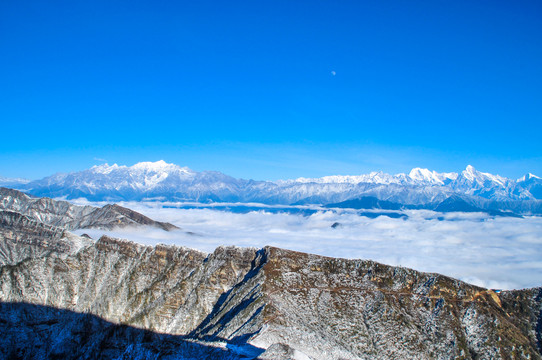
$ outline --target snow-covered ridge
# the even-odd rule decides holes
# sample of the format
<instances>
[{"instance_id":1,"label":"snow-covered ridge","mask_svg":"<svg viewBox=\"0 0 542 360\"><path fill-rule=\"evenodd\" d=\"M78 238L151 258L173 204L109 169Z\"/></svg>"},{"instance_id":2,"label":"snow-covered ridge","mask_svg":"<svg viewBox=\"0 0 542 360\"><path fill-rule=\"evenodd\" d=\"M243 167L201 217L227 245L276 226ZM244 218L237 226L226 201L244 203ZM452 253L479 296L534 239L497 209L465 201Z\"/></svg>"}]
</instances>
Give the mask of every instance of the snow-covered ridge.
<instances>
[{"instance_id":1,"label":"snow-covered ridge","mask_svg":"<svg viewBox=\"0 0 542 360\"><path fill-rule=\"evenodd\" d=\"M267 204L321 204L334 203L365 196L372 196L381 199L406 204L424 204L442 200L452 195L456 195L500 201L542 199L542 179L530 173L517 181L496 175L479 171L469 164L463 172L440 173L422 168L414 168L407 174L403 173L392 175L381 172L357 175L336 175L317 178L302 178L272 182L237 179L216 171L197 172L188 168L160 161L155 162L142 162L131 166L102 164L83 171L66 174L58 174L26 184L19 184L15 187L39 196L62 197L69 199L82 198L97 201L141 200L150 198L172 201L235 202L255 202Z\"/></svg>"},{"instance_id":2,"label":"snow-covered ridge","mask_svg":"<svg viewBox=\"0 0 542 360\"><path fill-rule=\"evenodd\" d=\"M477 182L481 184L488 180L494 183L499 184L503 186L512 180L502 177L498 175L493 175L489 173L485 173L477 171L472 165L468 165L466 169L462 173L463 177L467 179L472 182Z\"/></svg>"},{"instance_id":3,"label":"snow-covered ridge","mask_svg":"<svg viewBox=\"0 0 542 360\"><path fill-rule=\"evenodd\" d=\"M407 176L413 180L424 182L428 182L433 184L444 185L449 182L457 179L458 174L453 172L449 173L438 173L435 171L431 171L427 169L417 168L413 168Z\"/></svg>"},{"instance_id":4,"label":"snow-covered ridge","mask_svg":"<svg viewBox=\"0 0 542 360\"><path fill-rule=\"evenodd\" d=\"M342 183L352 184L365 183L388 184L393 183L401 183L397 177L404 174L399 174L394 176L381 172L370 172L372 173L361 175L337 175L327 176L319 178L307 178L301 177L294 180L286 180L281 182L286 183L317 183L321 184Z\"/></svg>"},{"instance_id":5,"label":"snow-covered ridge","mask_svg":"<svg viewBox=\"0 0 542 360\"><path fill-rule=\"evenodd\" d=\"M122 165L122 166L116 165L118 164L108 165L107 163L99 165L93 166L89 171L93 172L97 174L109 174L115 171L125 171L131 174L144 173L179 173L192 174L195 172L187 167L181 167L177 165L173 164L169 164L162 160L155 162L143 162L137 163L130 167Z\"/></svg>"},{"instance_id":6,"label":"snow-covered ridge","mask_svg":"<svg viewBox=\"0 0 542 360\"><path fill-rule=\"evenodd\" d=\"M368 174L360 175L339 175L327 176L319 178L306 178L302 177L294 180L288 180L282 182L284 183L345 183L356 184L363 183L386 184L417 184L424 183L430 185L444 185L454 180L458 177L458 173L439 173L426 169L418 168L414 168L407 174L402 173L391 175L381 172L372 172Z\"/></svg>"},{"instance_id":7,"label":"snow-covered ridge","mask_svg":"<svg viewBox=\"0 0 542 360\"><path fill-rule=\"evenodd\" d=\"M539 177L531 173L529 173L525 175L524 176L517 180L517 182L523 182L527 181L531 179L542 179L542 178Z\"/></svg>"}]
</instances>

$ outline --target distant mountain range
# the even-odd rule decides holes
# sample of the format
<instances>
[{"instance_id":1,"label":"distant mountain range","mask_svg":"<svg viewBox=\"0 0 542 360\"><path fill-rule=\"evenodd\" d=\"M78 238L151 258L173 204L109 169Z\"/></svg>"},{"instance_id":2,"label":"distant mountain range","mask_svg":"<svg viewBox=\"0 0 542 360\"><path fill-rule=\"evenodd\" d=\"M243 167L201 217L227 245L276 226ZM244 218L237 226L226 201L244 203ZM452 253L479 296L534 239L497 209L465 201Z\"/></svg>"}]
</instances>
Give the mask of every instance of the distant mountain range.
<instances>
[{"instance_id":1,"label":"distant mountain range","mask_svg":"<svg viewBox=\"0 0 542 360\"><path fill-rule=\"evenodd\" d=\"M257 202L267 204L328 204L369 197L404 205L437 204L451 197L455 199L459 198L470 206L482 209L511 211L523 214L542 214L542 179L530 173L516 180L478 171L470 165L460 173L439 173L425 169L416 168L406 174L391 175L381 172L355 176L328 176L320 178L301 178L292 180L262 181L239 179L214 171L199 172L162 161L138 163L132 166L106 165L95 166L87 170L65 174L56 174L39 180L29 181L19 179L9 180L10 186L34 195L68 199L85 198L92 201L137 201L144 200L222 202Z\"/></svg>"}]
</instances>

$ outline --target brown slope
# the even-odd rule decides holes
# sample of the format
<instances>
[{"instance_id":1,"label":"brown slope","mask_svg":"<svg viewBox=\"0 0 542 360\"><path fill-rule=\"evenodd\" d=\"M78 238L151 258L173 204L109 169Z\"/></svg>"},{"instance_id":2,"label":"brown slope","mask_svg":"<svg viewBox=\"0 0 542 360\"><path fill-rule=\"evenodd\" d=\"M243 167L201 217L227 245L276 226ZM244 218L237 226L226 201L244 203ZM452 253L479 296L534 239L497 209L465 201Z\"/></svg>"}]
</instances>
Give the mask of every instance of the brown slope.
<instances>
[{"instance_id":1,"label":"brown slope","mask_svg":"<svg viewBox=\"0 0 542 360\"><path fill-rule=\"evenodd\" d=\"M218 341L270 350L260 355L261 359L279 359L284 356L304 354L315 359L540 359L541 288L497 293L437 274L422 273L410 269L383 265L372 261L336 259L269 247L260 250L223 247L208 255L194 250L171 246L149 247L103 236L98 242L63 257L54 252L28 259L13 266L0 266L0 299L5 302L27 302L96 315L109 321L161 332L214 342Z\"/></svg>"}]
</instances>

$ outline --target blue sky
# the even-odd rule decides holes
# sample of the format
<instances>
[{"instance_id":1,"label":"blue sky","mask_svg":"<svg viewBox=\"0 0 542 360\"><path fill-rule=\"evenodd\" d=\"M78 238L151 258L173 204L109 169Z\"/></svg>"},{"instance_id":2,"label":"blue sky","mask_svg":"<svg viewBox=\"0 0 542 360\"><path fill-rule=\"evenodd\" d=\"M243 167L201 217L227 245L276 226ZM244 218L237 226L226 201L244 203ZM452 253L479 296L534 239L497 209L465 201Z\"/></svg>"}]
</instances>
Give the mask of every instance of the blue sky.
<instances>
[{"instance_id":1,"label":"blue sky","mask_svg":"<svg viewBox=\"0 0 542 360\"><path fill-rule=\"evenodd\" d=\"M443 171L460 171L469 163L478 169L516 178L529 171L542 176L542 4L538 1L216 1L5 1L0 2L0 117L3 131L0 146L0 176L38 178L57 172L81 170L104 161L128 165L162 159L199 170L219 170L235 177L270 179L363 173L379 170L396 174L417 166Z\"/></svg>"}]
</instances>

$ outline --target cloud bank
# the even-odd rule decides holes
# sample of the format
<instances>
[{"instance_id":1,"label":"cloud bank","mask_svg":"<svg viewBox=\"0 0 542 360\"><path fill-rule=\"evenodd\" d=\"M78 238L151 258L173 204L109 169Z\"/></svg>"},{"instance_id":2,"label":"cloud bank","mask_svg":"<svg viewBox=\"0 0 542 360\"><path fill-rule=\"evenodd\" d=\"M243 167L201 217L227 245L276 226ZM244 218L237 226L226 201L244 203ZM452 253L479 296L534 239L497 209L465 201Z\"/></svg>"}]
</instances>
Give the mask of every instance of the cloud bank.
<instances>
[{"instance_id":1,"label":"cloud bank","mask_svg":"<svg viewBox=\"0 0 542 360\"><path fill-rule=\"evenodd\" d=\"M408 219L394 219L382 216L375 219L359 216L353 211L319 211L309 216L295 215L284 213L273 213L263 210L241 214L205 208L188 209L164 208L158 203L120 203L156 220L170 222L180 227L182 231L168 232L152 229L125 229L114 231L80 230L76 233L85 232L95 238L104 233L149 245L161 243L180 245L211 252L219 245L232 245L258 248L269 245L328 256L355 259L369 259L391 265L398 265L426 272L436 272L489 288L509 289L542 286L542 217L531 217L522 219L498 217L493 218L481 213L458 213L442 214L429 211L407 211ZM185 232L192 232L198 235L190 235Z\"/></svg>"}]
</instances>

